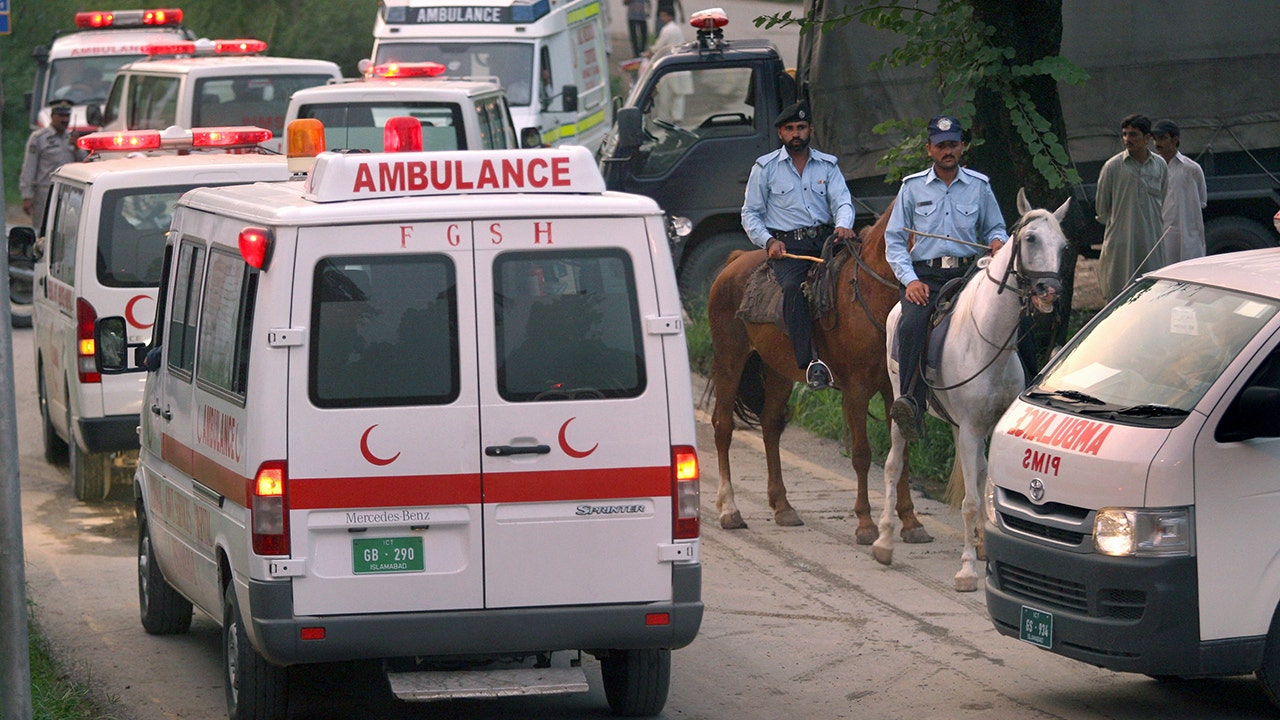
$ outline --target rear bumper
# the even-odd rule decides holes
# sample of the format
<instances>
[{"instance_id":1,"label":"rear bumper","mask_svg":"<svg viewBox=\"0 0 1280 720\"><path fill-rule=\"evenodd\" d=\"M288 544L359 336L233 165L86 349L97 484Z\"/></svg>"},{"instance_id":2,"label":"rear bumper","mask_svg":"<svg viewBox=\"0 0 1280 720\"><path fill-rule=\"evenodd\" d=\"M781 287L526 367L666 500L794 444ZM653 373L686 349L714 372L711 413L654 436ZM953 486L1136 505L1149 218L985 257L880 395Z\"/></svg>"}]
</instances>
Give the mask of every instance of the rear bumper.
<instances>
[{"instance_id":1,"label":"rear bumper","mask_svg":"<svg viewBox=\"0 0 1280 720\"><path fill-rule=\"evenodd\" d=\"M564 650L679 648L688 645L696 636L703 614L700 564L672 566L675 595L673 602L603 605L565 606L314 617L295 617L292 613L292 591L290 583L250 581L249 590L253 624L260 654L277 665L418 656L422 657L493 656ZM304 628L324 627L323 640L300 640L300 630ZM646 625L646 615L668 613L671 622L665 625Z\"/></svg>"},{"instance_id":2,"label":"rear bumper","mask_svg":"<svg viewBox=\"0 0 1280 720\"><path fill-rule=\"evenodd\" d=\"M79 423L79 434L84 442L85 450L91 453L111 452L138 449L140 445L138 433L139 419L138 415L119 415L99 418L80 418Z\"/></svg>"}]
</instances>

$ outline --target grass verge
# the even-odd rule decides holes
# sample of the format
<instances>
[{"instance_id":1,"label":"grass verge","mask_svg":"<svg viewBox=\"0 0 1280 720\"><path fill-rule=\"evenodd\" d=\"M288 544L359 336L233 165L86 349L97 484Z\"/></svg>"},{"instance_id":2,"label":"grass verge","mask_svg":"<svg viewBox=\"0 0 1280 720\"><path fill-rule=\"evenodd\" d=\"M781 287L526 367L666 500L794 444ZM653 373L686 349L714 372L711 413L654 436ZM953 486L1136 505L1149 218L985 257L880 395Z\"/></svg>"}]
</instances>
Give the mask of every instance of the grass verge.
<instances>
[{"instance_id":1,"label":"grass verge","mask_svg":"<svg viewBox=\"0 0 1280 720\"><path fill-rule=\"evenodd\" d=\"M32 617L29 621L29 652L31 675L31 693L33 720L115 720L118 716L94 702L88 688L72 679L68 672L53 656L47 643L40 633L38 625Z\"/></svg>"}]
</instances>

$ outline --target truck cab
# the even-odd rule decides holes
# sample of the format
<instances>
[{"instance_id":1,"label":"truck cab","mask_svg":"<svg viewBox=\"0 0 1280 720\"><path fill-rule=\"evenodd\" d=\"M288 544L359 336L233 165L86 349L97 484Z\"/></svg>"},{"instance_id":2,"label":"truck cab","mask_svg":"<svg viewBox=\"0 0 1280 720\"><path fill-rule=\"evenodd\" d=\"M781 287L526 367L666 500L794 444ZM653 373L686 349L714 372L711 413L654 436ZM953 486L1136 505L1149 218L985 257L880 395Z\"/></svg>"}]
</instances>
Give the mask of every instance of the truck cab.
<instances>
[{"instance_id":1,"label":"truck cab","mask_svg":"<svg viewBox=\"0 0 1280 720\"><path fill-rule=\"evenodd\" d=\"M779 111L796 100L795 85L775 47L768 40L726 40L722 29L729 20L721 11L696 12L689 21L698 31L697 40L658 53L639 77L598 153L602 171L609 189L651 196L670 215L687 219L691 232L671 249L684 299L706 298L706 292L727 255L733 250L753 248L741 226L740 215L746 183L755 159L781 146L773 122Z\"/></svg>"}]
</instances>

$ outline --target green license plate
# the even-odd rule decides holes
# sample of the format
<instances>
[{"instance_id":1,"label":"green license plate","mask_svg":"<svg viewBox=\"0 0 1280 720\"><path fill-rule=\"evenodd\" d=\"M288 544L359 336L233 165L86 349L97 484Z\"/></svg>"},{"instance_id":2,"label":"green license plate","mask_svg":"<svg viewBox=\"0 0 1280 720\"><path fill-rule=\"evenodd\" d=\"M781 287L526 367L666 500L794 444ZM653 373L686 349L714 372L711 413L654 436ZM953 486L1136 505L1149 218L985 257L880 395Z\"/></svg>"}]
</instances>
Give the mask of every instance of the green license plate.
<instances>
[{"instance_id":1,"label":"green license plate","mask_svg":"<svg viewBox=\"0 0 1280 720\"><path fill-rule=\"evenodd\" d=\"M422 537L398 537L394 538L353 539L353 566L355 574L417 572L424 571L423 542Z\"/></svg>"},{"instance_id":2,"label":"green license plate","mask_svg":"<svg viewBox=\"0 0 1280 720\"><path fill-rule=\"evenodd\" d=\"M1021 620L1019 628L1019 639L1047 649L1052 647L1053 635L1053 613L1037 610L1026 606L1021 606Z\"/></svg>"}]
</instances>

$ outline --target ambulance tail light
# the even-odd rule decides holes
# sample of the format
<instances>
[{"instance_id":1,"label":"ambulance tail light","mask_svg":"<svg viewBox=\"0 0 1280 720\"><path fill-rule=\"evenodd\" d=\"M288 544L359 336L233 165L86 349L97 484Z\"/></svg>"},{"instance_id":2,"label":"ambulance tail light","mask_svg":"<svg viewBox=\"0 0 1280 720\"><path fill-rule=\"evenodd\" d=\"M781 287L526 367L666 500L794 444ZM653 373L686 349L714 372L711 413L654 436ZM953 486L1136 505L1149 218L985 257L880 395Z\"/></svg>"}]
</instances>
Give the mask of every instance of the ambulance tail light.
<instances>
[{"instance_id":1,"label":"ambulance tail light","mask_svg":"<svg viewBox=\"0 0 1280 720\"><path fill-rule=\"evenodd\" d=\"M264 271L269 263L274 242L273 235L269 229L254 227L244 227L239 236L239 249L246 264L257 270Z\"/></svg>"},{"instance_id":2,"label":"ambulance tail light","mask_svg":"<svg viewBox=\"0 0 1280 720\"><path fill-rule=\"evenodd\" d=\"M96 309L84 298L78 298L76 306L77 369L80 383L85 384L101 383L101 376L97 369L95 356L96 348L94 329L98 316Z\"/></svg>"},{"instance_id":3,"label":"ambulance tail light","mask_svg":"<svg viewBox=\"0 0 1280 720\"><path fill-rule=\"evenodd\" d=\"M243 55L263 53L267 50L267 42L254 39L222 39L214 41L213 53L221 55Z\"/></svg>"},{"instance_id":4,"label":"ambulance tail light","mask_svg":"<svg viewBox=\"0 0 1280 720\"><path fill-rule=\"evenodd\" d=\"M260 466L255 476L250 482L249 493L253 552L258 555L290 555L290 543L288 534L287 467L285 461L267 461Z\"/></svg>"},{"instance_id":5,"label":"ambulance tail light","mask_svg":"<svg viewBox=\"0 0 1280 720\"><path fill-rule=\"evenodd\" d=\"M700 475L696 450L690 446L676 446L672 448L673 502L673 539L697 539L700 534Z\"/></svg>"},{"instance_id":6,"label":"ambulance tail light","mask_svg":"<svg viewBox=\"0 0 1280 720\"><path fill-rule=\"evenodd\" d=\"M137 131L107 132L98 132L85 135L77 139L76 143L78 148L91 152L123 152L159 149L162 144L161 132L157 130L139 130Z\"/></svg>"},{"instance_id":7,"label":"ambulance tail light","mask_svg":"<svg viewBox=\"0 0 1280 720\"><path fill-rule=\"evenodd\" d=\"M192 147L240 147L256 145L272 139L272 131L252 126L229 126L227 127L202 128L192 129Z\"/></svg>"},{"instance_id":8,"label":"ambulance tail light","mask_svg":"<svg viewBox=\"0 0 1280 720\"><path fill-rule=\"evenodd\" d=\"M389 118L384 127L384 151L389 153L394 152L422 152L422 131L421 122L416 118L404 116Z\"/></svg>"},{"instance_id":9,"label":"ambulance tail light","mask_svg":"<svg viewBox=\"0 0 1280 720\"><path fill-rule=\"evenodd\" d=\"M319 120L312 118L305 118L291 121L286 129L287 166L291 173L309 172L314 165L316 157L327 149L323 124Z\"/></svg>"}]
</instances>

